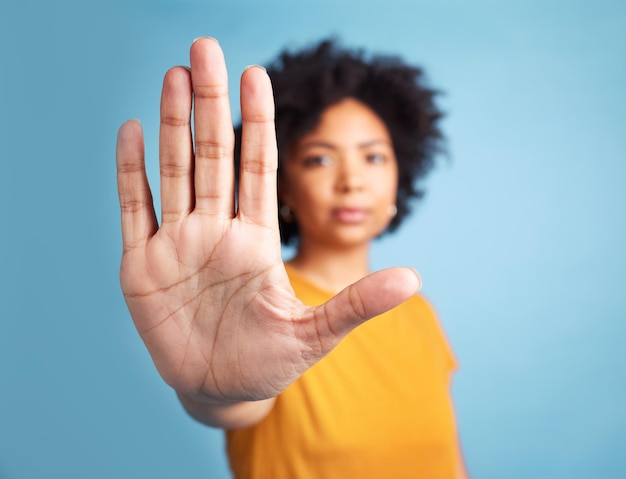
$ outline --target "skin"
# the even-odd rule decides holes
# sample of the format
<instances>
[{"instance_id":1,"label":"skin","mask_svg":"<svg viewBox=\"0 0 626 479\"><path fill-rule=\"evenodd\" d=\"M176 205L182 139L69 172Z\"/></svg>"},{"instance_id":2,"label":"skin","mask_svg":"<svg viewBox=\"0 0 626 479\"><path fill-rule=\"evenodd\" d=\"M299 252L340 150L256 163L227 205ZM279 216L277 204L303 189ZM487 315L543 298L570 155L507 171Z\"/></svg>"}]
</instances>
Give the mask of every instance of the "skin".
<instances>
[{"instance_id":1,"label":"skin","mask_svg":"<svg viewBox=\"0 0 626 479\"><path fill-rule=\"evenodd\" d=\"M118 186L122 223L123 251L120 277L122 289L133 321L163 379L174 388L189 413L205 424L226 428L244 427L257 423L271 409L273 398L329 352L347 333L368 319L394 307L417 292L421 281L411 268L393 268L373 273L346 287L324 305L308 308L295 297L282 263L277 219L276 178L277 158L272 91L269 78L261 68L248 68L241 77L241 106L243 127L241 176L237 212L234 208L233 134L224 57L217 42L207 37L195 41L190 50L190 68L176 67L167 72L163 83L159 143L161 175L161 222L157 220L145 171L143 137L139 122L132 120L122 125L118 133L117 154ZM193 113L195 131L189 124Z\"/></svg>"},{"instance_id":2,"label":"skin","mask_svg":"<svg viewBox=\"0 0 626 479\"><path fill-rule=\"evenodd\" d=\"M281 199L292 211L299 228L300 240L297 254L290 264L311 280L328 291L338 291L369 273L368 259L370 242L385 229L393 217L393 207L397 196L398 168L390 135L384 123L369 107L352 98L346 98L323 113L316 128L298 141L291 149L281 175L280 188Z\"/></svg>"}]
</instances>

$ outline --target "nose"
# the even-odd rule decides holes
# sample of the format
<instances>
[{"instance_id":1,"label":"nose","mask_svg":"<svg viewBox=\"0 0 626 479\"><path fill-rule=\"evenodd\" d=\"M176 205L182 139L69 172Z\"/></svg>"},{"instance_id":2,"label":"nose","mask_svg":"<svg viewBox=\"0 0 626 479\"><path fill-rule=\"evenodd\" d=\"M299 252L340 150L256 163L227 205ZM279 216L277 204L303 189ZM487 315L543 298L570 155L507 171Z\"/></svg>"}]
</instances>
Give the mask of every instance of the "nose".
<instances>
[{"instance_id":1,"label":"nose","mask_svg":"<svg viewBox=\"0 0 626 479\"><path fill-rule=\"evenodd\" d=\"M344 158L339 163L338 168L336 186L337 190L342 193L346 193L355 191L359 191L364 188L363 165L355 158Z\"/></svg>"}]
</instances>

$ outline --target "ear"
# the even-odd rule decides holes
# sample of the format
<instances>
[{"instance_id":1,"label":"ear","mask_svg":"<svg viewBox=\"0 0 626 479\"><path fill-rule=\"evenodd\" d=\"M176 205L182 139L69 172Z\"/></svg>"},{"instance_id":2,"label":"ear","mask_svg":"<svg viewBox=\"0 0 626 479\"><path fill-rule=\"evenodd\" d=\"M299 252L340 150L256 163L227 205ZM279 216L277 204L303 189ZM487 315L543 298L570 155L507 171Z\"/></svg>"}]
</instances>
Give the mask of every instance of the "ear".
<instances>
[{"instance_id":1,"label":"ear","mask_svg":"<svg viewBox=\"0 0 626 479\"><path fill-rule=\"evenodd\" d=\"M277 183L278 187L278 193L277 191L278 196L279 204L281 203L287 206L292 210L292 204L290 192L288 186L281 174L280 176L279 174Z\"/></svg>"}]
</instances>

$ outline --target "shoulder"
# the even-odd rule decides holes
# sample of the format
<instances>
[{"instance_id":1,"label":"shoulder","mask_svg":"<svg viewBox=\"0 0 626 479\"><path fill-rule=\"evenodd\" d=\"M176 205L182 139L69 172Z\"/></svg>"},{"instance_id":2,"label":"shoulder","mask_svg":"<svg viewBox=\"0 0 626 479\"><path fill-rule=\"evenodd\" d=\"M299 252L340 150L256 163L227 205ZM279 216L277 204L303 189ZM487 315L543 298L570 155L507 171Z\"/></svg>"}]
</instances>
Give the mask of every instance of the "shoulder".
<instances>
[{"instance_id":1,"label":"shoulder","mask_svg":"<svg viewBox=\"0 0 626 479\"><path fill-rule=\"evenodd\" d=\"M457 363L453 352L439 319L436 311L431 302L424 295L418 294L413 296L396 308L395 311L401 321L409 328L413 330L414 334L419 335L432 350L436 352L444 368L451 371L457 368Z\"/></svg>"},{"instance_id":2,"label":"shoulder","mask_svg":"<svg viewBox=\"0 0 626 479\"><path fill-rule=\"evenodd\" d=\"M404 309L408 310L412 310L416 312L420 312L422 314L427 315L436 319L436 312L432 304L424 295L420 294L416 294L412 296L398 307Z\"/></svg>"}]
</instances>

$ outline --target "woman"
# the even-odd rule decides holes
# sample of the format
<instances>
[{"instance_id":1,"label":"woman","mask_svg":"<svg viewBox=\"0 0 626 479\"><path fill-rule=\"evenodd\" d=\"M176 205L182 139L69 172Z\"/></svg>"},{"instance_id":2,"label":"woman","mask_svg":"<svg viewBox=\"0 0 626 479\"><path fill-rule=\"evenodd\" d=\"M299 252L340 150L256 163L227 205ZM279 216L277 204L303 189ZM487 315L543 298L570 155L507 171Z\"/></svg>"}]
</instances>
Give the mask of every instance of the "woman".
<instances>
[{"instance_id":1,"label":"woman","mask_svg":"<svg viewBox=\"0 0 626 479\"><path fill-rule=\"evenodd\" d=\"M388 59L366 64L358 54L337 51L330 42L300 55L284 55L270 72L277 92L278 136L281 156L278 186L273 97L269 77L260 67L247 68L241 78L241 162L235 207L234 143L223 55L215 39L203 38L191 45L191 69L175 67L166 74L162 93L160 147L162 218L158 227L145 174L141 129L135 120L122 125L118 138L118 177L124 247L121 271L122 288L133 319L163 379L174 388L187 411L202 423L227 429L231 465L236 477L404 477L464 477L447 383L455 363L429 306L417 293L420 278L412 269L394 268L369 274L368 255L370 241L398 223L408 210L407 199L417 195L412 182L428 169L439 136L431 91L415 84L417 72ZM377 99L383 86L392 94L409 80L421 108L417 117L397 99L391 111ZM296 256L285 266L281 260L276 191L280 192L282 241L298 240ZM395 128L413 117L421 126L419 141L405 141L406 128ZM358 81L364 78L395 78L399 83ZM338 346L341 340L360 324L373 317ZM192 94L195 135L191 133Z\"/></svg>"}]
</instances>

